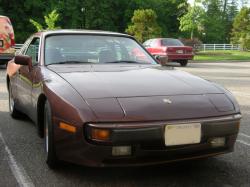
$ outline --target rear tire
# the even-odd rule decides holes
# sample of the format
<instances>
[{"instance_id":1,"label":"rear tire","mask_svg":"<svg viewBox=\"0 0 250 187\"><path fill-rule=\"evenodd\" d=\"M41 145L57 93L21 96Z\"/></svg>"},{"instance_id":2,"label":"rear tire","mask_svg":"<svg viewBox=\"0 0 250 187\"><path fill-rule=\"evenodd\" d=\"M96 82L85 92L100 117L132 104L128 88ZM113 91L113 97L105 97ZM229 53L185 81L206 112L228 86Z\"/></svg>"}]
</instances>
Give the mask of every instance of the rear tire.
<instances>
[{"instance_id":1,"label":"rear tire","mask_svg":"<svg viewBox=\"0 0 250 187\"><path fill-rule=\"evenodd\" d=\"M188 62L188 60L181 60L180 63L181 66L183 67L187 66Z\"/></svg>"},{"instance_id":2,"label":"rear tire","mask_svg":"<svg viewBox=\"0 0 250 187\"><path fill-rule=\"evenodd\" d=\"M50 105L48 101L47 100L45 104L44 117L44 138L45 144L46 158L46 162L47 164L51 169L55 169L58 165L58 160L56 156L55 146L54 141L54 130L52 120L51 109Z\"/></svg>"},{"instance_id":3,"label":"rear tire","mask_svg":"<svg viewBox=\"0 0 250 187\"><path fill-rule=\"evenodd\" d=\"M10 84L9 86L9 111L12 118L16 119L20 118L19 119L24 115L16 109L15 105L16 105L12 95L12 89Z\"/></svg>"},{"instance_id":4,"label":"rear tire","mask_svg":"<svg viewBox=\"0 0 250 187\"><path fill-rule=\"evenodd\" d=\"M0 68L5 69L7 68L8 60L0 60Z\"/></svg>"}]
</instances>

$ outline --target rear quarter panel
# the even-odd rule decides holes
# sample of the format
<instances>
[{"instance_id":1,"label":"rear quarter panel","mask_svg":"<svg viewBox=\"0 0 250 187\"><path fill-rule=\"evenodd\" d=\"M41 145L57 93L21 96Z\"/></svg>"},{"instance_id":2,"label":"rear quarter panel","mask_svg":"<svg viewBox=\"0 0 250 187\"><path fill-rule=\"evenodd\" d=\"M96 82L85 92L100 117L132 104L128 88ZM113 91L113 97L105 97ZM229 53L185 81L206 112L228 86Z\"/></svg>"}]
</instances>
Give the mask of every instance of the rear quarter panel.
<instances>
[{"instance_id":1,"label":"rear quarter panel","mask_svg":"<svg viewBox=\"0 0 250 187\"><path fill-rule=\"evenodd\" d=\"M155 39L153 43L150 47L146 47L147 50L153 55L158 55L162 56L166 55L166 48L165 46L161 46L161 40L157 39Z\"/></svg>"}]
</instances>

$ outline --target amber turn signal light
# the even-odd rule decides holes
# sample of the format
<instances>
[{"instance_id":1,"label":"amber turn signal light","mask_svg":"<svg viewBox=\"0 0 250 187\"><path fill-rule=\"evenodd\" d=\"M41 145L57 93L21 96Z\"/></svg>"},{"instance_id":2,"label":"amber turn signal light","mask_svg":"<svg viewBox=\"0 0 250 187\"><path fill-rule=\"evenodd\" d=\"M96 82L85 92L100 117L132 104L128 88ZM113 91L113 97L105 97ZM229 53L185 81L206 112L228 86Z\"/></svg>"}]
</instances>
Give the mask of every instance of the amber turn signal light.
<instances>
[{"instance_id":1,"label":"amber turn signal light","mask_svg":"<svg viewBox=\"0 0 250 187\"><path fill-rule=\"evenodd\" d=\"M76 132L76 127L73 126L65 123L64 122L60 122L59 127L59 128L69 132L74 133Z\"/></svg>"},{"instance_id":2,"label":"amber turn signal light","mask_svg":"<svg viewBox=\"0 0 250 187\"><path fill-rule=\"evenodd\" d=\"M110 130L102 129L97 129L93 128L92 130L91 128L91 137L92 139L97 140L106 141L110 139L110 134L111 134Z\"/></svg>"}]
</instances>

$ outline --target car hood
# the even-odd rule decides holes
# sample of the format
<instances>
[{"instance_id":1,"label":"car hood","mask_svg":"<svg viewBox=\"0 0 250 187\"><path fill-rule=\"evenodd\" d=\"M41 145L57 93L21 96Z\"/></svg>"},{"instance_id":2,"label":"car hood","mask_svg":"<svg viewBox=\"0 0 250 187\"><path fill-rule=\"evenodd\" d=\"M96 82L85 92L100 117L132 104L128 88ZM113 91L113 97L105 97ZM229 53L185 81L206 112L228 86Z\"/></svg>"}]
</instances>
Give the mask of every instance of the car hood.
<instances>
[{"instance_id":1,"label":"car hood","mask_svg":"<svg viewBox=\"0 0 250 187\"><path fill-rule=\"evenodd\" d=\"M50 69L55 72L71 85L81 96L95 114L95 118L90 121L108 122L115 121L139 121L168 120L200 118L220 116L232 114L235 110L233 102L228 98L224 91L208 81L184 72L176 70L172 68L157 66L138 66L132 65L114 66L110 65L82 66L58 66L49 66Z\"/></svg>"},{"instance_id":2,"label":"car hood","mask_svg":"<svg viewBox=\"0 0 250 187\"><path fill-rule=\"evenodd\" d=\"M48 68L56 73L69 83L84 99L97 98L113 98L136 97L162 96L185 95L219 94L220 93L224 93L208 81L202 79L185 72L180 71L170 67L163 67L156 65L80 65L50 65Z\"/></svg>"}]
</instances>

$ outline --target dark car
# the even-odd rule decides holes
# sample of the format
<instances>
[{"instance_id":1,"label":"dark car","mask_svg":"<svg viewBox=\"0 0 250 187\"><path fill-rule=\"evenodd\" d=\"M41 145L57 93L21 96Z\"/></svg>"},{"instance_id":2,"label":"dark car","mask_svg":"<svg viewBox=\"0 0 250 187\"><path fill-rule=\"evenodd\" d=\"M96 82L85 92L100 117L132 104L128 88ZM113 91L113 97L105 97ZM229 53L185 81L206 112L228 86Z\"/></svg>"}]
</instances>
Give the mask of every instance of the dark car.
<instances>
[{"instance_id":1,"label":"dark car","mask_svg":"<svg viewBox=\"0 0 250 187\"><path fill-rule=\"evenodd\" d=\"M172 62L176 62L180 63L181 66L185 66L188 64L188 60L192 60L194 56L193 49L192 47L188 46L184 46L184 45L180 40L171 38L154 38L156 39L151 39L144 42L143 44L150 53L155 56L161 56L166 57L167 61L166 61L162 63Z\"/></svg>"},{"instance_id":2,"label":"dark car","mask_svg":"<svg viewBox=\"0 0 250 187\"><path fill-rule=\"evenodd\" d=\"M218 85L187 73L176 70L171 67L159 65L153 57L131 36L117 33L98 31L88 31L61 30L57 31L48 31L35 34L29 38L15 57L8 65L7 83L9 92L9 105L11 117L21 117L23 113L29 116L36 125L39 136L44 138L45 142L47 163L51 167L55 167L59 160L90 166L122 166L159 164L173 161L212 156L233 151L234 146L239 129L241 115L239 107L231 93Z\"/></svg>"}]
</instances>

